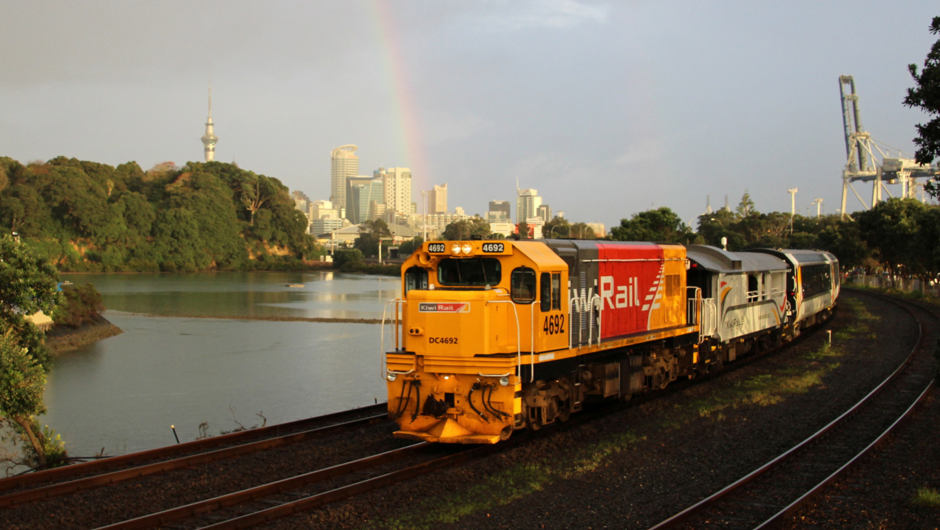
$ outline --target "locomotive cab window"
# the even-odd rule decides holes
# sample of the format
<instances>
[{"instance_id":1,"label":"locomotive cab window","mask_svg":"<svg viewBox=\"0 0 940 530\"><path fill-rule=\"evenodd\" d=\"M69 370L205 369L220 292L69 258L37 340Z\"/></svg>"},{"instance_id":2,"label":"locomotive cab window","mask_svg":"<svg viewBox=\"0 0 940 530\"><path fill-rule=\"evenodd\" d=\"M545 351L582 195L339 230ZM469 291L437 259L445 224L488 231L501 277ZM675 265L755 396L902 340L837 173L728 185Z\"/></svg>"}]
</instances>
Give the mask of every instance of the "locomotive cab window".
<instances>
[{"instance_id":1,"label":"locomotive cab window","mask_svg":"<svg viewBox=\"0 0 940 530\"><path fill-rule=\"evenodd\" d=\"M479 287L494 286L501 282L501 270L499 260L494 258L471 258L469 259L444 259L439 262L437 273L438 282L443 286L450 287Z\"/></svg>"},{"instance_id":2,"label":"locomotive cab window","mask_svg":"<svg viewBox=\"0 0 940 530\"><path fill-rule=\"evenodd\" d=\"M526 267L521 267L512 271L511 278L510 294L513 301L519 303L530 303L535 300L536 290L536 275L534 270Z\"/></svg>"},{"instance_id":3,"label":"locomotive cab window","mask_svg":"<svg viewBox=\"0 0 940 530\"><path fill-rule=\"evenodd\" d=\"M561 273L553 273L551 277L552 285L552 301L551 310L561 310Z\"/></svg>"},{"instance_id":4,"label":"locomotive cab window","mask_svg":"<svg viewBox=\"0 0 940 530\"><path fill-rule=\"evenodd\" d=\"M428 287L428 272L426 269L419 267L410 267L405 274L405 294L413 289L421 289L426 290Z\"/></svg>"},{"instance_id":5,"label":"locomotive cab window","mask_svg":"<svg viewBox=\"0 0 940 530\"><path fill-rule=\"evenodd\" d=\"M552 304L551 275L548 273L542 273L540 276L540 310L543 312L548 312L551 310Z\"/></svg>"}]
</instances>

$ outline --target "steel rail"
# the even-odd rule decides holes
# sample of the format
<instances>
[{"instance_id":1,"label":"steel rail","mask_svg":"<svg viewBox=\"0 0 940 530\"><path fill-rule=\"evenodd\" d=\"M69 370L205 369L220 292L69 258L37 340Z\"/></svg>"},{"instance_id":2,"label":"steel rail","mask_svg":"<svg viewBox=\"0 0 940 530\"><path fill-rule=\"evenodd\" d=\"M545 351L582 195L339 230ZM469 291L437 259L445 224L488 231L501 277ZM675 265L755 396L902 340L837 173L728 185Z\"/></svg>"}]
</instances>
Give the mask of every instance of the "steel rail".
<instances>
[{"instance_id":1,"label":"steel rail","mask_svg":"<svg viewBox=\"0 0 940 530\"><path fill-rule=\"evenodd\" d=\"M228 507L238 505L356 472L372 468L427 450L428 442L421 442L413 445L303 474L209 499L170 509L129 520L101 527L97 530L139 530L159 527L169 523L216 511Z\"/></svg>"},{"instance_id":2,"label":"steel rail","mask_svg":"<svg viewBox=\"0 0 940 530\"><path fill-rule=\"evenodd\" d=\"M922 348L925 334L923 324L911 310L891 298L878 296L894 303L909 313L914 318L918 325L918 339L910 354L904 360L887 378L849 409L824 427L792 448L760 467L717 492L680 512L653 526L648 530L663 530L669 528L674 528L713 505L720 499L746 485L761 476L783 464L812 444L818 441L835 427L840 425L865 405L906 368L914 357Z\"/></svg>"},{"instance_id":3,"label":"steel rail","mask_svg":"<svg viewBox=\"0 0 940 530\"><path fill-rule=\"evenodd\" d=\"M483 445L463 450L457 453L395 471L332 490L224 521L204 527L200 530L230 530L248 528L362 494L383 487L395 484L429 472L438 471L493 452L505 450L507 446L493 445Z\"/></svg>"},{"instance_id":4,"label":"steel rail","mask_svg":"<svg viewBox=\"0 0 940 530\"><path fill-rule=\"evenodd\" d=\"M341 432L387 419L387 415L382 414L277 437L211 451L120 470L16 492L0 496L0 508L13 506L48 498L69 494L97 487L104 486L145 476L194 466L292 444L335 432Z\"/></svg>"},{"instance_id":5,"label":"steel rail","mask_svg":"<svg viewBox=\"0 0 940 530\"><path fill-rule=\"evenodd\" d=\"M785 519L793 515L808 502L821 493L823 489L842 476L846 470L850 469L861 459L870 454L873 449L881 445L888 435L893 432L898 425L909 416L916 407L921 404L931 388L936 382L936 378L934 378L900 417L895 420L880 436L850 460L833 473L788 506L777 513L755 528L755 530L763 530L782 523Z\"/></svg>"},{"instance_id":6,"label":"steel rail","mask_svg":"<svg viewBox=\"0 0 940 530\"><path fill-rule=\"evenodd\" d=\"M0 479L0 491L4 491L30 485L63 479L134 464L144 461L170 457L243 441L248 439L265 436L279 436L282 431L306 428L326 422L337 420L353 414L372 414L387 409L387 403L380 403L375 405L264 427L246 430L219 436L118 456L109 457L83 463Z\"/></svg>"}]
</instances>

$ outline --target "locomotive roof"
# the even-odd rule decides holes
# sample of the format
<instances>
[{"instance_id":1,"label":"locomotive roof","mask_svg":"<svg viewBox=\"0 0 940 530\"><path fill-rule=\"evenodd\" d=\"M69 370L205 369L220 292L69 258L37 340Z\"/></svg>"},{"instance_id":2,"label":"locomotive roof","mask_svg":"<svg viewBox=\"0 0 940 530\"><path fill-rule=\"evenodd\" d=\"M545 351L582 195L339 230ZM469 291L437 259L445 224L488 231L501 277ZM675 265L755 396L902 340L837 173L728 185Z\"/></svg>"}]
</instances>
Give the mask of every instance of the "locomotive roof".
<instances>
[{"instance_id":1,"label":"locomotive roof","mask_svg":"<svg viewBox=\"0 0 940 530\"><path fill-rule=\"evenodd\" d=\"M730 252L716 247L704 245L688 245L687 250L689 259L693 260L706 270L727 273L781 271L786 270L786 263L779 259L768 254L745 252Z\"/></svg>"}]
</instances>

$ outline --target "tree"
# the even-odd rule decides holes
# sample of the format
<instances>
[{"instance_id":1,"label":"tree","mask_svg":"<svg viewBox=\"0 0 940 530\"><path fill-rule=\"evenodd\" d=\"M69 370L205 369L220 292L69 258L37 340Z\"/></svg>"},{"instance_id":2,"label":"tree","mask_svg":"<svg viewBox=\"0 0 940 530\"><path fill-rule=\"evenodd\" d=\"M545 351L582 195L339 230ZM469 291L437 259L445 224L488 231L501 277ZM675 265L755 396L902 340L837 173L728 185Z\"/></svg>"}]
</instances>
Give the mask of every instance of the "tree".
<instances>
[{"instance_id":1,"label":"tree","mask_svg":"<svg viewBox=\"0 0 940 530\"><path fill-rule=\"evenodd\" d=\"M19 345L11 329L0 335L0 397L0 425L11 422L16 430L26 436L36 456L36 462L28 462L28 464L46 465L45 443L33 417L46 411L43 400L44 389L46 378L44 368L29 354L27 349Z\"/></svg>"},{"instance_id":2,"label":"tree","mask_svg":"<svg viewBox=\"0 0 940 530\"><path fill-rule=\"evenodd\" d=\"M399 245L399 250L398 250L400 258L407 258L417 250L420 249L424 241L420 236L416 236L416 237L409 241L405 241Z\"/></svg>"},{"instance_id":3,"label":"tree","mask_svg":"<svg viewBox=\"0 0 940 530\"><path fill-rule=\"evenodd\" d=\"M744 218L758 214L755 208L755 205L746 189L741 200L735 211L739 217Z\"/></svg>"},{"instance_id":4,"label":"tree","mask_svg":"<svg viewBox=\"0 0 940 530\"><path fill-rule=\"evenodd\" d=\"M669 243L682 243L687 244L696 240L696 236L688 226L669 207L661 207L654 210L650 210L633 214L630 219L622 219L620 226L611 228L611 239L622 241L649 241Z\"/></svg>"},{"instance_id":5,"label":"tree","mask_svg":"<svg viewBox=\"0 0 940 530\"><path fill-rule=\"evenodd\" d=\"M485 239L491 232L489 223L477 216L467 219L453 222L447 225L442 235L445 240L465 240L470 239L475 236Z\"/></svg>"},{"instance_id":6,"label":"tree","mask_svg":"<svg viewBox=\"0 0 940 530\"><path fill-rule=\"evenodd\" d=\"M391 232L386 222L380 219L363 221L359 226L359 236L354 242L354 248L358 249L366 257L377 256L379 244L380 240L392 238Z\"/></svg>"},{"instance_id":7,"label":"tree","mask_svg":"<svg viewBox=\"0 0 940 530\"><path fill-rule=\"evenodd\" d=\"M915 86L908 89L908 93L904 100L904 106L919 108L928 114L931 119L925 124L916 124L918 136L913 140L918 147L915 154L915 160L921 164L929 164L940 155L940 39L932 45L925 60L922 71L918 74L917 64L909 64L909 70L915 82ZM936 177L932 181L927 183L925 187L933 197L940 198L940 185ZM929 29L930 33L934 35L940 34L940 17L934 17Z\"/></svg>"},{"instance_id":8,"label":"tree","mask_svg":"<svg viewBox=\"0 0 940 530\"><path fill-rule=\"evenodd\" d=\"M0 337L0 423L13 423L16 430L27 437L36 454L39 466L46 464L45 445L42 433L37 431L32 417L44 412L42 397L46 371L51 367L51 360L42 341L42 333L24 317L40 311L52 315L59 297L56 289L57 271L46 260L35 256L25 245L15 242L11 236L5 235L0 238L0 327L3 331Z\"/></svg>"},{"instance_id":9,"label":"tree","mask_svg":"<svg viewBox=\"0 0 940 530\"><path fill-rule=\"evenodd\" d=\"M871 210L861 212L856 216L862 237L875 252L877 258L891 274L894 279L904 270L909 274L916 274L917 260L916 236L919 230L917 219L921 212L928 207L914 199L902 199L894 198L879 204Z\"/></svg>"}]
</instances>

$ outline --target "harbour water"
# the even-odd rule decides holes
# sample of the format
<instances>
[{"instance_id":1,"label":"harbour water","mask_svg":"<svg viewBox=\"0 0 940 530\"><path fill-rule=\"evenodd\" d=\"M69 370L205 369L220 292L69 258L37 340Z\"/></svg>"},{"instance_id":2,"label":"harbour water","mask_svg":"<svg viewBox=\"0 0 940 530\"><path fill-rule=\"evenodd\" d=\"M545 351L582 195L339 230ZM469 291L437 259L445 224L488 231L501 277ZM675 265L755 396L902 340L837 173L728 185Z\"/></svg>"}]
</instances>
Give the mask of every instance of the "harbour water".
<instances>
[{"instance_id":1,"label":"harbour water","mask_svg":"<svg viewBox=\"0 0 940 530\"><path fill-rule=\"evenodd\" d=\"M397 278L317 272L313 273L229 273L101 275L62 275L75 284L90 282L102 293L107 310L104 315L125 333L60 356L48 378L45 398L48 412L40 421L54 427L65 439L71 455L86 456L104 449L107 454L122 454L176 443L169 425L175 425L181 441L197 438L200 424L207 423L209 434L262 423L259 412L272 424L358 407L384 400L385 387L381 374L380 325L364 324L251 320L255 317L275 317L381 319L384 302L397 296L401 285ZM197 318L222 315L230 318Z\"/></svg>"}]
</instances>

